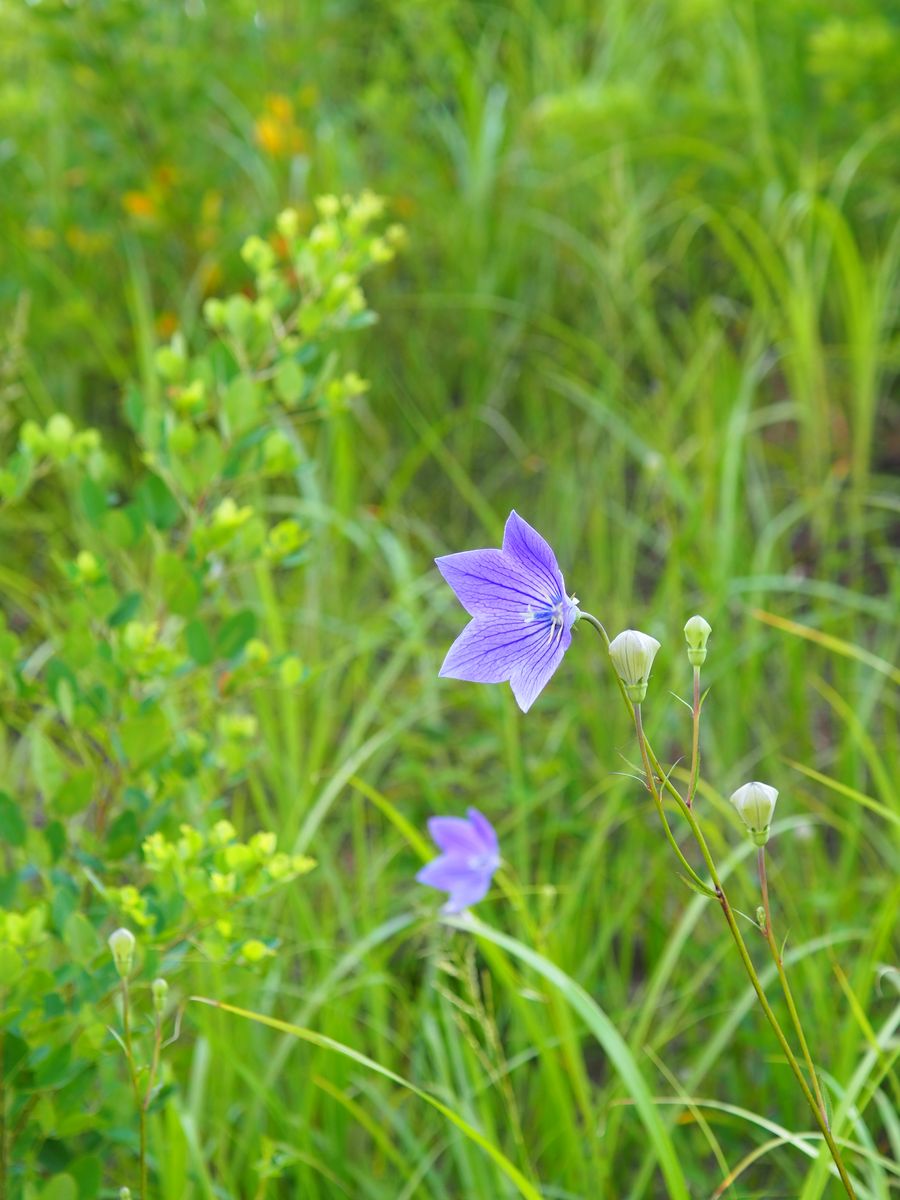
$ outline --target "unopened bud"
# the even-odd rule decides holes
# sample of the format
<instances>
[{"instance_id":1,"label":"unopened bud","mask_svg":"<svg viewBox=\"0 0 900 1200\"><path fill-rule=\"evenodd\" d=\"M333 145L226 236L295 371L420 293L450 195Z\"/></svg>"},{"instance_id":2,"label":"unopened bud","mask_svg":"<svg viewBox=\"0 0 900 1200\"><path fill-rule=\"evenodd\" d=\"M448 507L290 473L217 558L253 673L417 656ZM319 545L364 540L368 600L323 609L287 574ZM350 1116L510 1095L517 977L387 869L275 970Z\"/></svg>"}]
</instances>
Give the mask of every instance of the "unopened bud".
<instances>
[{"instance_id":1,"label":"unopened bud","mask_svg":"<svg viewBox=\"0 0 900 1200\"><path fill-rule=\"evenodd\" d=\"M65 413L56 413L50 417L45 428L45 434L52 447L62 451L68 446L75 432L74 426L70 418Z\"/></svg>"},{"instance_id":2,"label":"unopened bud","mask_svg":"<svg viewBox=\"0 0 900 1200\"><path fill-rule=\"evenodd\" d=\"M642 702L646 694L651 668L656 654L660 648L660 643L649 635L633 630L626 630L616 636L609 645L609 653L615 669L625 688L628 698L634 703Z\"/></svg>"},{"instance_id":3,"label":"unopened bud","mask_svg":"<svg viewBox=\"0 0 900 1200\"><path fill-rule=\"evenodd\" d=\"M154 979L151 985L151 989L154 1009L159 1016L164 1012L169 986L167 982L164 978L159 977Z\"/></svg>"},{"instance_id":4,"label":"unopened bud","mask_svg":"<svg viewBox=\"0 0 900 1200\"><path fill-rule=\"evenodd\" d=\"M751 835L755 844L763 847L769 839L769 828L778 796L778 790L761 782L749 782L738 789L731 795L730 800L738 812Z\"/></svg>"},{"instance_id":5,"label":"unopened bud","mask_svg":"<svg viewBox=\"0 0 900 1200\"><path fill-rule=\"evenodd\" d=\"M684 627L684 633L687 644L689 661L693 666L698 667L704 663L707 653L707 641L712 630L710 624L699 614L691 617Z\"/></svg>"},{"instance_id":6,"label":"unopened bud","mask_svg":"<svg viewBox=\"0 0 900 1200\"><path fill-rule=\"evenodd\" d=\"M127 1186L123 1186L119 1191L119 1200L132 1200L132 1195L131 1190Z\"/></svg>"},{"instance_id":7,"label":"unopened bud","mask_svg":"<svg viewBox=\"0 0 900 1200\"><path fill-rule=\"evenodd\" d=\"M108 939L108 944L112 954L117 971L120 977L124 979L132 972L136 942L134 935L127 928L121 927L113 932Z\"/></svg>"},{"instance_id":8,"label":"unopened bud","mask_svg":"<svg viewBox=\"0 0 900 1200\"><path fill-rule=\"evenodd\" d=\"M75 567L82 581L86 583L94 583L99 579L102 573L99 563L94 554L87 550L81 550L76 557L75 562Z\"/></svg>"},{"instance_id":9,"label":"unopened bud","mask_svg":"<svg viewBox=\"0 0 900 1200\"><path fill-rule=\"evenodd\" d=\"M762 906L758 906L756 910L756 918L758 926L762 929L766 928L765 910Z\"/></svg>"},{"instance_id":10,"label":"unopened bud","mask_svg":"<svg viewBox=\"0 0 900 1200\"><path fill-rule=\"evenodd\" d=\"M286 208L276 217L276 226L280 235L286 239L292 239L297 236L299 229L299 215L296 209L290 208Z\"/></svg>"}]
</instances>

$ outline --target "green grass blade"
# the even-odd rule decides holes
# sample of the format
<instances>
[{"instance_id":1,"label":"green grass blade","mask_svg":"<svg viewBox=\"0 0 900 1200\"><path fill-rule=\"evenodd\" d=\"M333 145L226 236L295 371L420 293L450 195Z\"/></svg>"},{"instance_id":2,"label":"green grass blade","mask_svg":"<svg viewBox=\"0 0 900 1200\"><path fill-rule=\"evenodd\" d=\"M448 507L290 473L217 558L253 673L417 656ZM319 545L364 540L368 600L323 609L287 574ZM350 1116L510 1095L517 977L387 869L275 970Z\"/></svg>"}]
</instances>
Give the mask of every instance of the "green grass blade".
<instances>
[{"instance_id":1,"label":"green grass blade","mask_svg":"<svg viewBox=\"0 0 900 1200\"><path fill-rule=\"evenodd\" d=\"M495 930L472 917L465 920L446 922L454 927L469 932L494 944L530 967L560 991L570 1006L581 1018L600 1044L628 1090L649 1138L653 1150L666 1181L668 1195L674 1200L688 1200L689 1194L687 1183L673 1145L647 1084L628 1045L605 1013L579 984L554 964L519 941Z\"/></svg>"},{"instance_id":2,"label":"green grass blade","mask_svg":"<svg viewBox=\"0 0 900 1200\"><path fill-rule=\"evenodd\" d=\"M412 1093L438 1111L469 1139L483 1150L514 1185L525 1200L541 1200L540 1193L502 1152L476 1129L447 1105L403 1077L348 1046L315 1031L285 1022L273 1017L206 997L192 996L189 1000L207 1005L293 1036L302 1041L345 1057ZM677 1194L687 1200L687 1191Z\"/></svg>"}]
</instances>

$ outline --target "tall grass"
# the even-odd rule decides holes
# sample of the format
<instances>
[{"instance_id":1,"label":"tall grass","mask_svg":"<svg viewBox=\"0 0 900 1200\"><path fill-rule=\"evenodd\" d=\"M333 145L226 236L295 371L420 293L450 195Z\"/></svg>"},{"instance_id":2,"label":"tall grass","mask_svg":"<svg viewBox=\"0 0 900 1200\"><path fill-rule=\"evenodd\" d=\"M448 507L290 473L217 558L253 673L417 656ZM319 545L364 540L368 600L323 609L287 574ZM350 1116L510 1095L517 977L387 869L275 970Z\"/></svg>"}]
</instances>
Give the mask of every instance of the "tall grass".
<instances>
[{"instance_id":1,"label":"tall grass","mask_svg":"<svg viewBox=\"0 0 900 1200\"><path fill-rule=\"evenodd\" d=\"M672 698L689 689L679 630L696 609L713 623L700 810L742 908L755 911L750 861L723 797L746 777L768 778L782 790L770 868L791 968L862 1197L888 1198L900 1183L897 1054L898 796L896 566L889 555L897 424L886 403L898 362L897 120L862 74L839 112L810 50L830 18L825 7L695 3L389 3L377 6L268 6L247 50L210 6L201 39L169 5L120 37L134 37L168 19L200 49L175 90L191 102L177 117L148 105L150 129L203 140L205 168L242 234L310 189L371 184L394 198L412 237L403 263L375 294L382 325L359 344L360 367L373 382L368 406L306 439L295 491L266 500L275 514L301 514L315 530L316 554L289 589L260 567L246 594L273 649L294 648L312 670L306 691L259 696L264 751L235 807L235 823L271 825L284 847L313 852L320 868L259 917L281 946L265 977L193 963L182 987L262 1015L258 1022L191 1004L168 1063L173 1086L150 1131L160 1200L245 1196L367 1200L786 1195L811 1200L834 1193L803 1107L709 905L675 880L598 647L581 630L554 683L526 719L503 690L438 681L436 671L461 615L430 564L434 554L495 543L512 505L553 540L569 584L611 630L635 624L663 642L646 717L650 737L675 762L690 744L689 714ZM196 318L188 217L163 236L122 233L95 197L87 213L112 234L92 265L16 243L15 271L34 298L15 405L21 416L62 407L114 426L116 390L148 371L160 310ZM512 878L483 904L475 933L434 925L430 900L413 884L424 817L477 804L495 818ZM35 187L49 210L69 202L59 176L79 129L65 57L36 17L26 22L31 76L50 70L44 143L17 157L19 195ZM309 174L267 160L251 137L263 93L317 85ZM21 571L32 527L24 521L3 570ZM125 127L100 108L90 119L120 138ZM74 26L104 42L96 13ZM249 7L228 8L249 35ZM94 343L69 351L89 325Z\"/></svg>"}]
</instances>

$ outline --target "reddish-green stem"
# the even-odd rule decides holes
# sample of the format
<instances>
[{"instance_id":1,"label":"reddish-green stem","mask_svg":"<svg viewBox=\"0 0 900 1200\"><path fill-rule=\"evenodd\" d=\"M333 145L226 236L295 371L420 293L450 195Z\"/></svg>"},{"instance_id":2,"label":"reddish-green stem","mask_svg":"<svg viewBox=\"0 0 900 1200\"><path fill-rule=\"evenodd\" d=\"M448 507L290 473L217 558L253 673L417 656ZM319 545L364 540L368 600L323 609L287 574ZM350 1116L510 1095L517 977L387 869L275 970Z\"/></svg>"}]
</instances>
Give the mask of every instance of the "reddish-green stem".
<instances>
[{"instance_id":1,"label":"reddish-green stem","mask_svg":"<svg viewBox=\"0 0 900 1200\"><path fill-rule=\"evenodd\" d=\"M822 1117L827 1124L828 1118L826 1106L812 1058L788 980L781 952L774 935L771 916L766 866L765 846L760 846L758 850L757 861L765 918L765 935L779 978L792 1021L798 1037Z\"/></svg>"}]
</instances>

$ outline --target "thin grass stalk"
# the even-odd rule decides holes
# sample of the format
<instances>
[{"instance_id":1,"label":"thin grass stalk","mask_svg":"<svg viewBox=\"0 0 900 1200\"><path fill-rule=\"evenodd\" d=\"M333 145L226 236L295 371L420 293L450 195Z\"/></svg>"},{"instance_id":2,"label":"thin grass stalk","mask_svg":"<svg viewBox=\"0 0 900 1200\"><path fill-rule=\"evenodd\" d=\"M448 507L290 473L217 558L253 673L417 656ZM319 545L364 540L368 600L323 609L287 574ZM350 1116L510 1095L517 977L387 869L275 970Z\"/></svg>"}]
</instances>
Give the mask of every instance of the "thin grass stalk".
<instances>
[{"instance_id":1,"label":"thin grass stalk","mask_svg":"<svg viewBox=\"0 0 900 1200\"><path fill-rule=\"evenodd\" d=\"M785 970L781 953L775 940L772 925L766 867L765 847L758 847L757 861L765 918L765 935L779 978L792 1021L797 1034L823 1120L828 1124L828 1114L823 1095L806 1038Z\"/></svg>"}]
</instances>

